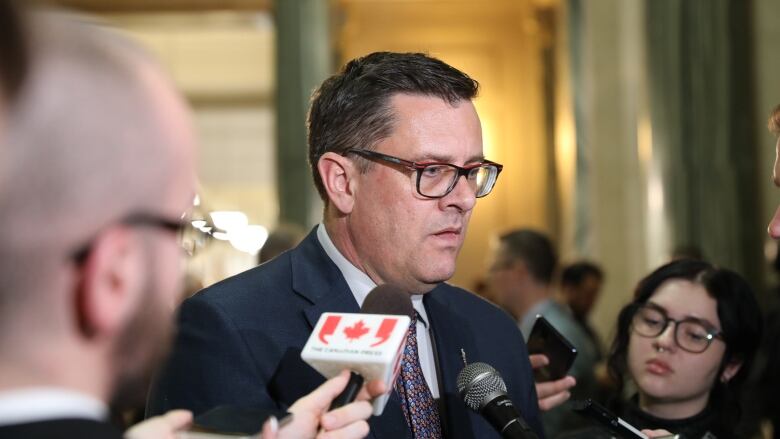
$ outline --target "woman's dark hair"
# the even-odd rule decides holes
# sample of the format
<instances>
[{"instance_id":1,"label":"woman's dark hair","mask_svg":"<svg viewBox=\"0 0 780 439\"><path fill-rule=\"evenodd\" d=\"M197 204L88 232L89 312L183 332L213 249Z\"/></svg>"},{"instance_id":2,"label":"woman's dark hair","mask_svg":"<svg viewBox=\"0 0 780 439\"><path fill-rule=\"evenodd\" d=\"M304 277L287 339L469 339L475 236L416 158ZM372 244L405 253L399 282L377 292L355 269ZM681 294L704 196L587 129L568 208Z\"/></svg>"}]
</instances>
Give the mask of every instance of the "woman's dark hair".
<instances>
[{"instance_id":1,"label":"woman's dark hair","mask_svg":"<svg viewBox=\"0 0 780 439\"><path fill-rule=\"evenodd\" d=\"M631 324L636 308L648 301L661 285L670 280L686 280L702 286L717 303L717 311L726 348L719 370L718 377L731 361L741 361L742 365L737 374L725 384L716 378L709 402L710 407L718 413L724 426L733 429L739 419L740 412L737 400L737 391L749 372L753 358L759 346L762 332L762 316L751 287L741 276L730 270L718 268L707 262L688 259L674 261L660 267L640 281L635 291L633 301L622 309L618 317L616 336L612 344L608 360L608 368L610 375L618 385L618 396L621 392L627 373L627 353L631 330Z\"/></svg>"}]
</instances>

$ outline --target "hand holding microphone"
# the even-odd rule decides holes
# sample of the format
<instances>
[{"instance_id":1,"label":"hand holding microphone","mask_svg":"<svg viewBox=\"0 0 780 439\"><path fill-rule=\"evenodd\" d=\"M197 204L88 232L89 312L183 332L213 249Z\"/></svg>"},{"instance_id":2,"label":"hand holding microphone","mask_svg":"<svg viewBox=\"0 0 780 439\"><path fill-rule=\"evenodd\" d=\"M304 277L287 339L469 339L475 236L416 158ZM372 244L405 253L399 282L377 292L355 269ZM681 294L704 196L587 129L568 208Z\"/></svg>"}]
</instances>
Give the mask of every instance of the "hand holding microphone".
<instances>
[{"instance_id":1,"label":"hand holding microphone","mask_svg":"<svg viewBox=\"0 0 780 439\"><path fill-rule=\"evenodd\" d=\"M263 426L262 439L296 439L320 437L321 433L329 433L329 437L336 437L354 439L365 437L368 433L369 427L366 421L372 414L372 406L368 401L372 398L387 391L382 383L375 381L370 382L357 393L357 401L348 403L334 410L328 409L332 402L345 387L349 379L348 371L343 371L338 375L328 380L312 392L297 401L288 409L292 419L289 423L280 428L275 419L270 420Z\"/></svg>"},{"instance_id":2,"label":"hand holding microphone","mask_svg":"<svg viewBox=\"0 0 780 439\"><path fill-rule=\"evenodd\" d=\"M336 397L331 408L336 408L341 404L349 402L361 387L361 377L366 380L377 380L384 383L386 392L374 400L374 415L381 414L389 397L389 393L397 376L411 316L414 312L409 294L397 287L387 284L378 286L368 294L361 308L361 313L324 313L320 318L302 352L301 358L326 377L333 377L345 368L352 372L350 382L342 394Z\"/></svg>"}]
</instances>

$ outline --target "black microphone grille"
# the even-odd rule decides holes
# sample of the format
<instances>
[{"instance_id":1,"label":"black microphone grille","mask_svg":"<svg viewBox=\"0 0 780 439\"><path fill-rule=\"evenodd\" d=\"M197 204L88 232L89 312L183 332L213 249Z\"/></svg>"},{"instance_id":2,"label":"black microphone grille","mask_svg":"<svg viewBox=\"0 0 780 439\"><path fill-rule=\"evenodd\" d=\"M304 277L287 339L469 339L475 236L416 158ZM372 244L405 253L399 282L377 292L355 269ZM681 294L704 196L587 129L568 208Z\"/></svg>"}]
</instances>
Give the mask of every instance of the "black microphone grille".
<instances>
[{"instance_id":1,"label":"black microphone grille","mask_svg":"<svg viewBox=\"0 0 780 439\"><path fill-rule=\"evenodd\" d=\"M491 366L485 363L477 362L466 365L457 377L457 386L460 394L467 406L473 410L480 411L483 406L489 402L491 395L504 394L507 392L506 385L498 372Z\"/></svg>"},{"instance_id":2,"label":"black microphone grille","mask_svg":"<svg viewBox=\"0 0 780 439\"><path fill-rule=\"evenodd\" d=\"M405 315L411 318L414 316L414 309L412 305L410 294L399 287L391 284L384 284L376 287L368 294L363 303L360 312L366 314L376 314Z\"/></svg>"}]
</instances>

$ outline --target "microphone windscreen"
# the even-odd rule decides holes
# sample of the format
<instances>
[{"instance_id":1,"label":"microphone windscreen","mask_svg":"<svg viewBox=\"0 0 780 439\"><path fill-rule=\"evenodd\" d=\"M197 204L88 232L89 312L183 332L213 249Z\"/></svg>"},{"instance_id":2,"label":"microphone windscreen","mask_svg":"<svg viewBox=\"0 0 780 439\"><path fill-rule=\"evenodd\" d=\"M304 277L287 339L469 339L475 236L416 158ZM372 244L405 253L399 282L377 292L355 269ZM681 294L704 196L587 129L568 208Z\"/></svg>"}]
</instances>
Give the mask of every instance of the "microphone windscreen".
<instances>
[{"instance_id":1,"label":"microphone windscreen","mask_svg":"<svg viewBox=\"0 0 780 439\"><path fill-rule=\"evenodd\" d=\"M460 394L467 406L473 410L478 411L489 402L489 397L499 394L506 394L507 390L506 385L498 372L491 366L485 363L479 362L467 364L457 377L457 386Z\"/></svg>"},{"instance_id":2,"label":"microphone windscreen","mask_svg":"<svg viewBox=\"0 0 780 439\"><path fill-rule=\"evenodd\" d=\"M414 309L412 305L410 294L397 286L389 284L384 284L376 287L368 294L362 305L360 312L364 314L405 315L413 319L414 313Z\"/></svg>"}]
</instances>

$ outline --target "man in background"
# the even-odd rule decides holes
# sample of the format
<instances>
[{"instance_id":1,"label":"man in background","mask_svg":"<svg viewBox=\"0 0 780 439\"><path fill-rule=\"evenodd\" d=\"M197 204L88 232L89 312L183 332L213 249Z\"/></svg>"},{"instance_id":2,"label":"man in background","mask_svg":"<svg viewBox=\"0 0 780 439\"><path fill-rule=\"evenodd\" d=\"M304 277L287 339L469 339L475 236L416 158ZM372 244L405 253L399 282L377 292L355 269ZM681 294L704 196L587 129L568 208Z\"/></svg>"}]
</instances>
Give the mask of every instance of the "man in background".
<instances>
[{"instance_id":1,"label":"man in background","mask_svg":"<svg viewBox=\"0 0 780 439\"><path fill-rule=\"evenodd\" d=\"M590 339L596 351L596 361L601 361L603 357L600 341L597 334L590 324L588 318L593 307L600 294L604 278L603 271L596 264L585 261L580 261L567 266L562 270L560 280L560 291L563 304L568 306L574 318L580 325Z\"/></svg>"},{"instance_id":2,"label":"man in background","mask_svg":"<svg viewBox=\"0 0 780 439\"><path fill-rule=\"evenodd\" d=\"M322 222L295 248L262 265L216 284L184 302L179 316L180 330L171 360L153 396L152 413L180 407L196 410L223 403L284 407L299 394L309 391L323 379L300 360L300 352L322 312L358 312L367 293L378 284L392 283L409 292L416 314L409 332L402 371L383 414L370 420L373 438L497 438L499 433L480 415L467 409L457 390L457 376L467 362L484 361L498 370L506 382L510 396L530 425L541 434L536 396L527 351L517 327L505 313L477 296L444 283L454 275L455 265L476 200L490 193L502 167L484 158L480 122L473 103L479 85L464 73L425 54L377 52L351 61L338 73L325 80L314 96L309 114L309 156L314 182L325 204Z\"/></svg>"},{"instance_id":3,"label":"man in background","mask_svg":"<svg viewBox=\"0 0 780 439\"><path fill-rule=\"evenodd\" d=\"M517 321L523 335L527 339L536 320L536 315L542 315L577 349L578 355L569 373L578 382L571 392L573 398L591 397L595 390L595 382L594 371L596 350L589 338L565 306L556 301L553 280L557 266L557 255L550 240L541 233L527 229L519 229L501 235L493 251L489 272L489 283L500 303ZM562 432L578 428L584 423L581 416L571 411L568 402L541 414L546 432L551 438Z\"/></svg>"},{"instance_id":4,"label":"man in background","mask_svg":"<svg viewBox=\"0 0 780 439\"><path fill-rule=\"evenodd\" d=\"M284 223L279 225L270 232L266 241L263 245L258 254L258 264L262 264L295 247L302 241L306 234L304 229L297 225Z\"/></svg>"},{"instance_id":5,"label":"man in background","mask_svg":"<svg viewBox=\"0 0 780 439\"><path fill-rule=\"evenodd\" d=\"M133 406L145 397L151 371L167 352L172 327L171 314L180 290L181 250L176 236L182 225L182 213L190 209L195 187L195 145L187 108L154 62L134 44L84 18L39 11L22 14L24 22L4 16L1 21L19 24L27 49L27 73L17 81L15 99L8 105L0 138L0 376L0 438L120 438L122 433L107 421L109 405L119 408ZM345 385L347 376L341 375L290 407L293 423L277 432L273 421L266 424L264 437L314 437L320 427L349 438L365 435L371 407L364 401L324 414L332 399ZM172 412L127 431L127 438L170 438L192 420L189 412ZM8 59L4 50L0 64L5 75Z\"/></svg>"}]
</instances>

